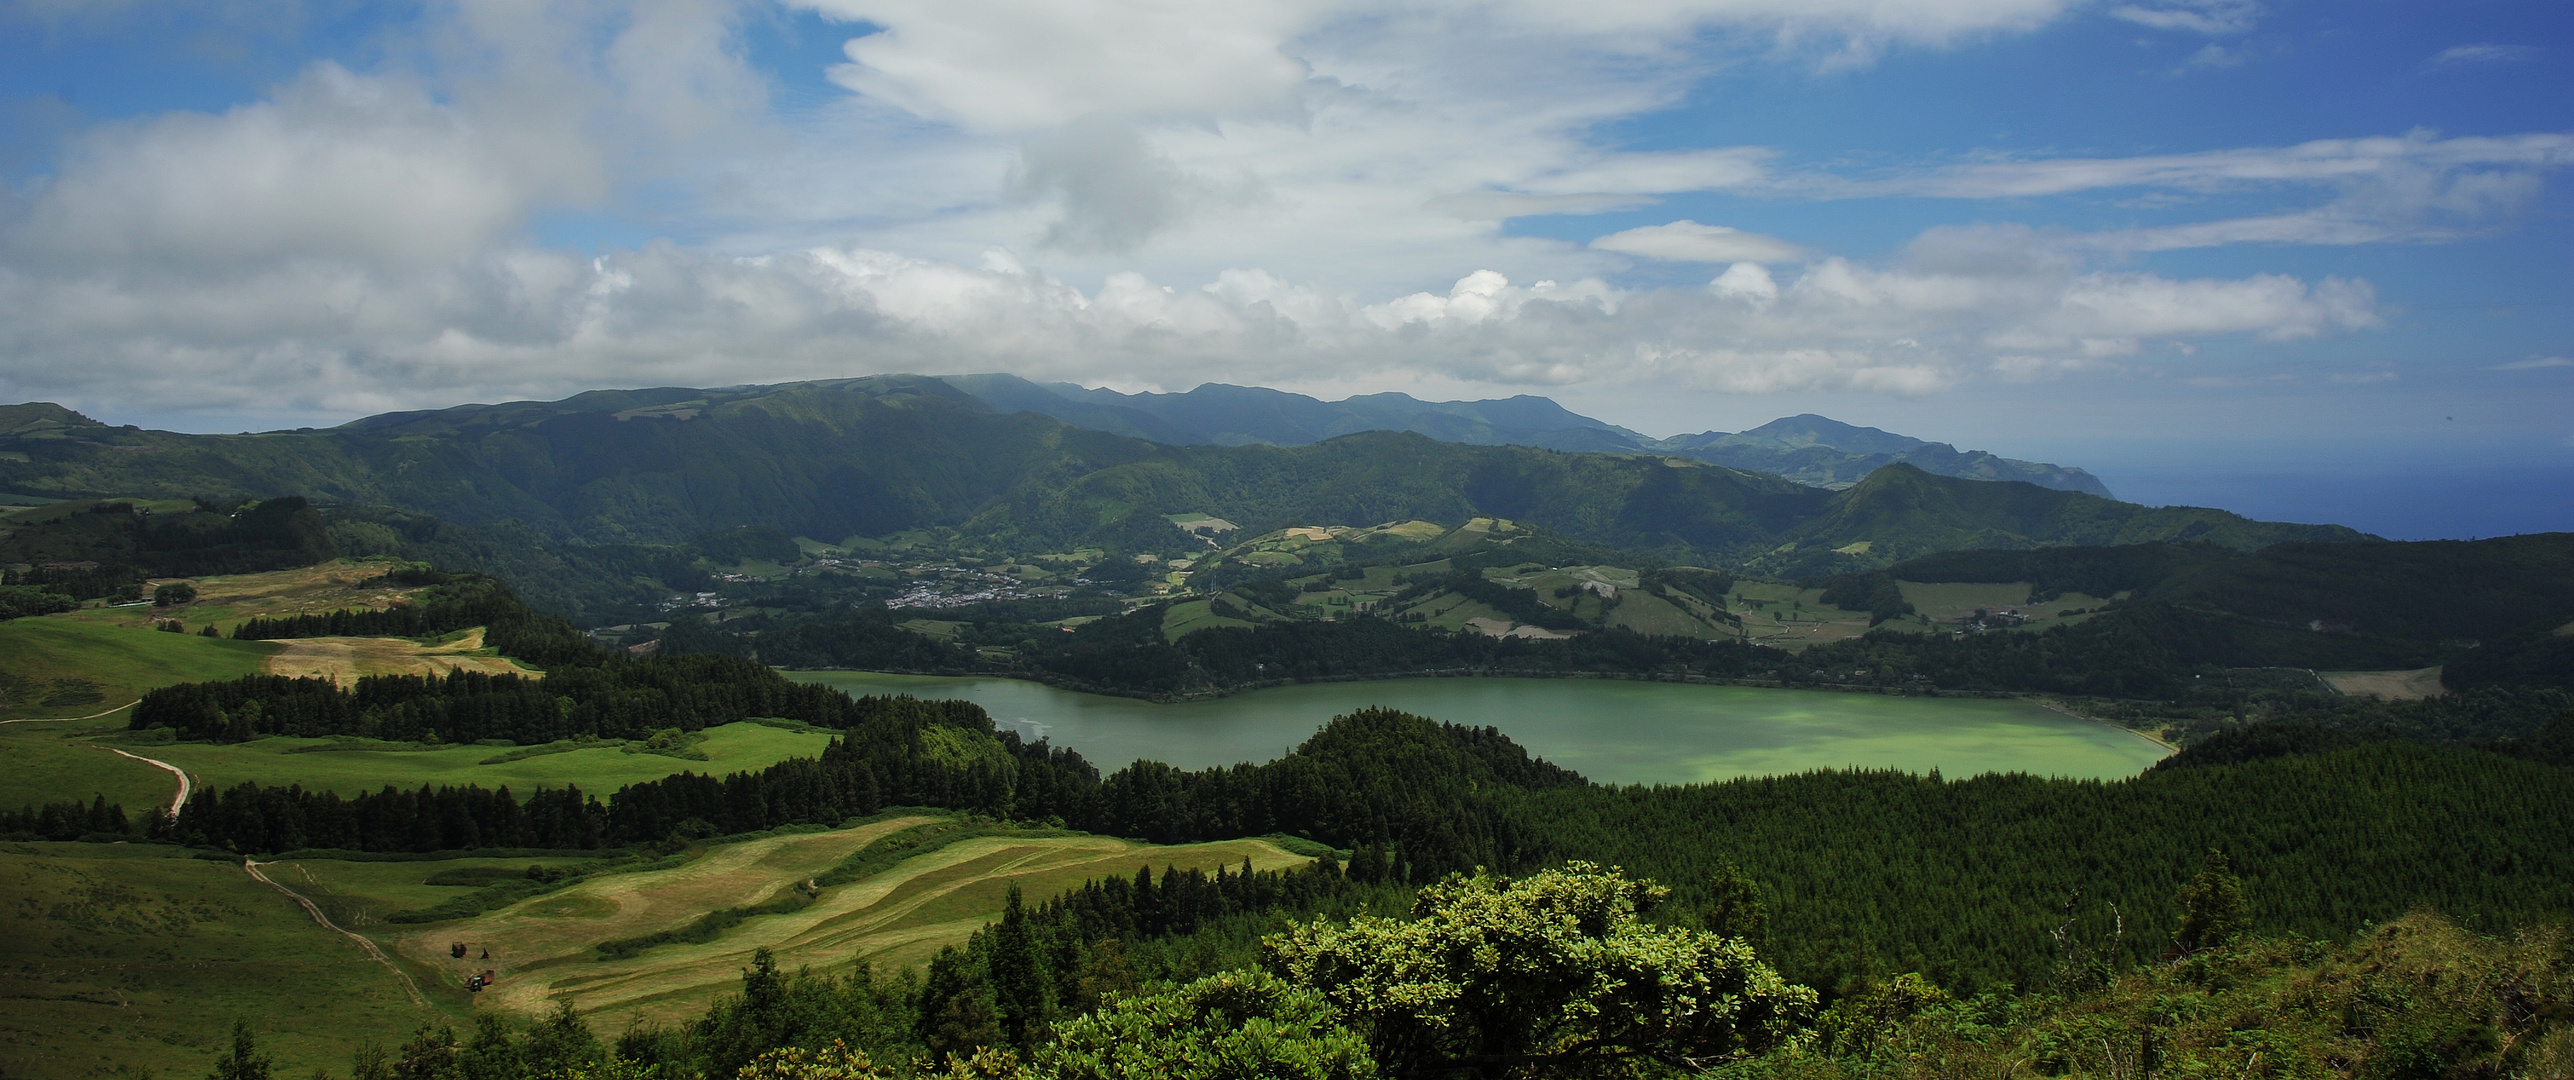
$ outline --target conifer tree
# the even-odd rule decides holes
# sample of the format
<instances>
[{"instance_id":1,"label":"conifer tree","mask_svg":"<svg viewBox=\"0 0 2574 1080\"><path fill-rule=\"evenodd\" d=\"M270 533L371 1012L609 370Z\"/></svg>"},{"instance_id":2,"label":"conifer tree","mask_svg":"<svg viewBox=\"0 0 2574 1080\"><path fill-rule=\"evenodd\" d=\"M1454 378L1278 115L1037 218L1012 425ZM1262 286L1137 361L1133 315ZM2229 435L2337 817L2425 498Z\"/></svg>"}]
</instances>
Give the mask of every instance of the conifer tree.
<instances>
[{"instance_id":1,"label":"conifer tree","mask_svg":"<svg viewBox=\"0 0 2574 1080\"><path fill-rule=\"evenodd\" d=\"M2249 929L2251 915L2240 881L2230 870L2228 859L2221 850L2209 849L2198 872L2175 898L2180 910L2179 927L2175 935L2176 951L2181 955L2222 946Z\"/></svg>"},{"instance_id":2,"label":"conifer tree","mask_svg":"<svg viewBox=\"0 0 2574 1080\"><path fill-rule=\"evenodd\" d=\"M237 1017L233 1028L231 1053L217 1061L207 1080L272 1080L272 1057L258 1053L252 1031L246 1020Z\"/></svg>"}]
</instances>

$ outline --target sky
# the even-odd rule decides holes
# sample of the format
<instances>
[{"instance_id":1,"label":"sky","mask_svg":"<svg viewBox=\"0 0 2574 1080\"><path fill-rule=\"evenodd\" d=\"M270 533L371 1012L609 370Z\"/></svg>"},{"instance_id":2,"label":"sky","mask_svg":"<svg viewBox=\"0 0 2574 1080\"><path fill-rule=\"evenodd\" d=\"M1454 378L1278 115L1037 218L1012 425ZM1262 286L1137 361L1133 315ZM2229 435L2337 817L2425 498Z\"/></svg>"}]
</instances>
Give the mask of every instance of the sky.
<instances>
[{"instance_id":1,"label":"sky","mask_svg":"<svg viewBox=\"0 0 2574 1080\"><path fill-rule=\"evenodd\" d=\"M52 400L108 421L201 432L326 425L385 410L559 396L597 387L736 385L878 373L999 371L1133 391L1228 381L1337 397L1396 389L1434 400L1533 393L1652 435L1744 428L1800 411L2099 472L2123 495L2356 523L2404 503L2418 536L2574 526L2574 16L2560 0L1389 0L1385 2L950 0L455 0L451 3L0 1L0 401Z\"/></svg>"}]
</instances>

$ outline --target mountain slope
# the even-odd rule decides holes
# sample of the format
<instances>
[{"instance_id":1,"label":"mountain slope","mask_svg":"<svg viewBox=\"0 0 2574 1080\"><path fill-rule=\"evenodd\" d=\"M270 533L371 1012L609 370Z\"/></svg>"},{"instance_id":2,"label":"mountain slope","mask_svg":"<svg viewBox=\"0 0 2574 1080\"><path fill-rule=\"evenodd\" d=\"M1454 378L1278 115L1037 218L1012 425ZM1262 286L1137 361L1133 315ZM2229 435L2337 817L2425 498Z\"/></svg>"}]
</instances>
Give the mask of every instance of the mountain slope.
<instances>
[{"instance_id":1,"label":"mountain slope","mask_svg":"<svg viewBox=\"0 0 2574 1080\"><path fill-rule=\"evenodd\" d=\"M1063 383L1040 384L1004 373L945 377L943 381L1004 412L1035 411L1078 426L1176 445L1304 445L1362 431L1411 431L1442 441L1479 445L1516 445L1582 452L1671 454L1830 488L1848 487L1882 466L1904 462L1938 475L1984 480L2016 480L2110 498L2099 479L2080 469L2004 458L1808 415L1783 418L1742 433L1708 432L1659 440L1571 412L1549 398L1525 395L1498 400L1426 402L1398 393L1355 396L1335 403L1267 388L1208 383L1185 393L1124 393Z\"/></svg>"},{"instance_id":2,"label":"mountain slope","mask_svg":"<svg viewBox=\"0 0 2574 1080\"><path fill-rule=\"evenodd\" d=\"M521 402L379 416L328 429L210 437L109 427L60 410L18 406L22 431L0 435L0 491L49 496L305 496L328 502L395 507L474 527L515 520L545 535L591 543L668 543L744 525L827 539L945 528L1009 549L1045 552L1080 543L1126 551L1191 550L1165 514L1211 513L1258 532L1298 524L1366 525L1408 518L1453 523L1482 515L1524 521L1575 539L1726 564L1798 571L1872 565L1951 547L2120 542L2197 536L2244 548L2287 540L2359 540L2346 528L2257 523L2216 511L2157 510L2028 485L1975 483L1897 466L1884 481L1837 492L1676 457L1567 453L1511 445L1473 446L1391 431L1363 432L1300 446L1174 446L1075 426L1030 412L1003 413L941 380L907 375L761 387L590 392L554 403Z\"/></svg>"}]
</instances>

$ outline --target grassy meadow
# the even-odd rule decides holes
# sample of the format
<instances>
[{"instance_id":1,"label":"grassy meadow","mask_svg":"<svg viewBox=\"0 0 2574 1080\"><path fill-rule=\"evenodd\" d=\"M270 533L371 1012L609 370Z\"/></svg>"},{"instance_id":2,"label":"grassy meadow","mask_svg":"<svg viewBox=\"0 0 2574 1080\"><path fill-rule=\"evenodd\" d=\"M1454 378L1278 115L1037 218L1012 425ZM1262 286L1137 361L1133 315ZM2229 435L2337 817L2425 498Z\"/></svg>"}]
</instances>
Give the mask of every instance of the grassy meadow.
<instances>
[{"instance_id":1,"label":"grassy meadow","mask_svg":"<svg viewBox=\"0 0 2574 1080\"><path fill-rule=\"evenodd\" d=\"M206 1072L236 1016L255 1026L262 1050L276 1055L279 1076L301 1076L320 1066L344 1073L360 1038L396 1041L421 1022L460 1014L462 1001L414 1005L395 972L370 961L357 944L320 926L282 894L251 879L236 862L198 860L159 845L0 844L0 973L12 988L8 1008L0 1010L0 1073L15 1078L129 1075L197 1076Z\"/></svg>"},{"instance_id":2,"label":"grassy meadow","mask_svg":"<svg viewBox=\"0 0 2574 1080\"><path fill-rule=\"evenodd\" d=\"M787 758L818 755L832 735L745 722L707 729L704 740L689 748L705 755L705 761L627 751L617 742L485 764L530 748L488 745L454 745L429 748L354 739L265 738L242 744L171 743L129 748L186 770L201 783L223 787L249 780L268 785L293 783L348 795L393 785L479 784L486 787L507 786L522 794L538 787L574 784L603 796L622 785L661 778L684 770L718 774L762 768Z\"/></svg>"},{"instance_id":3,"label":"grassy meadow","mask_svg":"<svg viewBox=\"0 0 2574 1080\"><path fill-rule=\"evenodd\" d=\"M81 613L0 621L0 720L83 717L135 701L146 690L182 682L225 680L263 672L279 646L265 642L243 642L170 633L78 617Z\"/></svg>"},{"instance_id":4,"label":"grassy meadow","mask_svg":"<svg viewBox=\"0 0 2574 1080\"><path fill-rule=\"evenodd\" d=\"M153 579L152 586L185 581L197 590L197 599L187 604L167 606L89 607L61 617L80 621L147 629L160 620L177 619L192 632L210 623L226 634L241 622L254 617L268 618L359 609L382 609L419 590L415 587L387 586L376 582L399 562L382 559L337 559L303 568L233 575Z\"/></svg>"}]
</instances>

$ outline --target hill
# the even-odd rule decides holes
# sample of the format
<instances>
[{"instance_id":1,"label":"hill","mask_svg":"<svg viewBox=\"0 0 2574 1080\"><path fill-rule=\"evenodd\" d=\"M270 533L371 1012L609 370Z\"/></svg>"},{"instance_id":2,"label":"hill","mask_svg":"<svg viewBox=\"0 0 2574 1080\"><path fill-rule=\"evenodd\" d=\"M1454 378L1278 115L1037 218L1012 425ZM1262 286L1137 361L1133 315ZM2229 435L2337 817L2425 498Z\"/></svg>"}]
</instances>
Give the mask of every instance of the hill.
<instances>
[{"instance_id":1,"label":"hill","mask_svg":"<svg viewBox=\"0 0 2574 1080\"><path fill-rule=\"evenodd\" d=\"M1454 524L1479 515L1524 521L1573 538L1707 564L1795 573L1883 564L1965 543L2012 546L2199 538L2236 545L2362 538L2346 528L2258 523L2216 510L2144 507L2030 485L1958 480L1897 463L1843 493L1666 455L1568 453L1516 446L1472 446L1398 432L1361 432L1303 446L1171 446L1073 426L1028 412L1004 414L935 378L884 377L725 390L598 391L551 403L526 402L378 416L328 430L208 437L110 427L59 411L0 438L0 491L60 497L124 492L148 497L298 495L340 504L389 506L477 529L517 522L538 535L595 545L670 544L745 525L831 541L942 530L1005 550L1045 553L1084 545L1139 552L1203 549L1170 525L1169 514L1213 515L1258 533L1299 524L1362 526L1407 518Z\"/></svg>"},{"instance_id":2,"label":"hill","mask_svg":"<svg viewBox=\"0 0 2574 1080\"><path fill-rule=\"evenodd\" d=\"M1496 400L1425 402L1400 393L1361 395L1334 402L1271 389L1207 383L1185 393L1124 393L1063 383L1040 384L1004 373L946 377L943 381L1005 412L1032 411L1078 426L1176 445L1303 445L1362 431L1410 431L1442 441L1479 445L1520 445L1567 451L1670 454L1838 490L1887 465L1906 462L1933 474L1980 480L2016 480L2109 498L2110 492L2097 478L2080 469L2018 460L1846 424L1809 414L1786 418L1740 433L1710 432L1659 439L1571 412L1549 398L1528 395Z\"/></svg>"}]
</instances>

